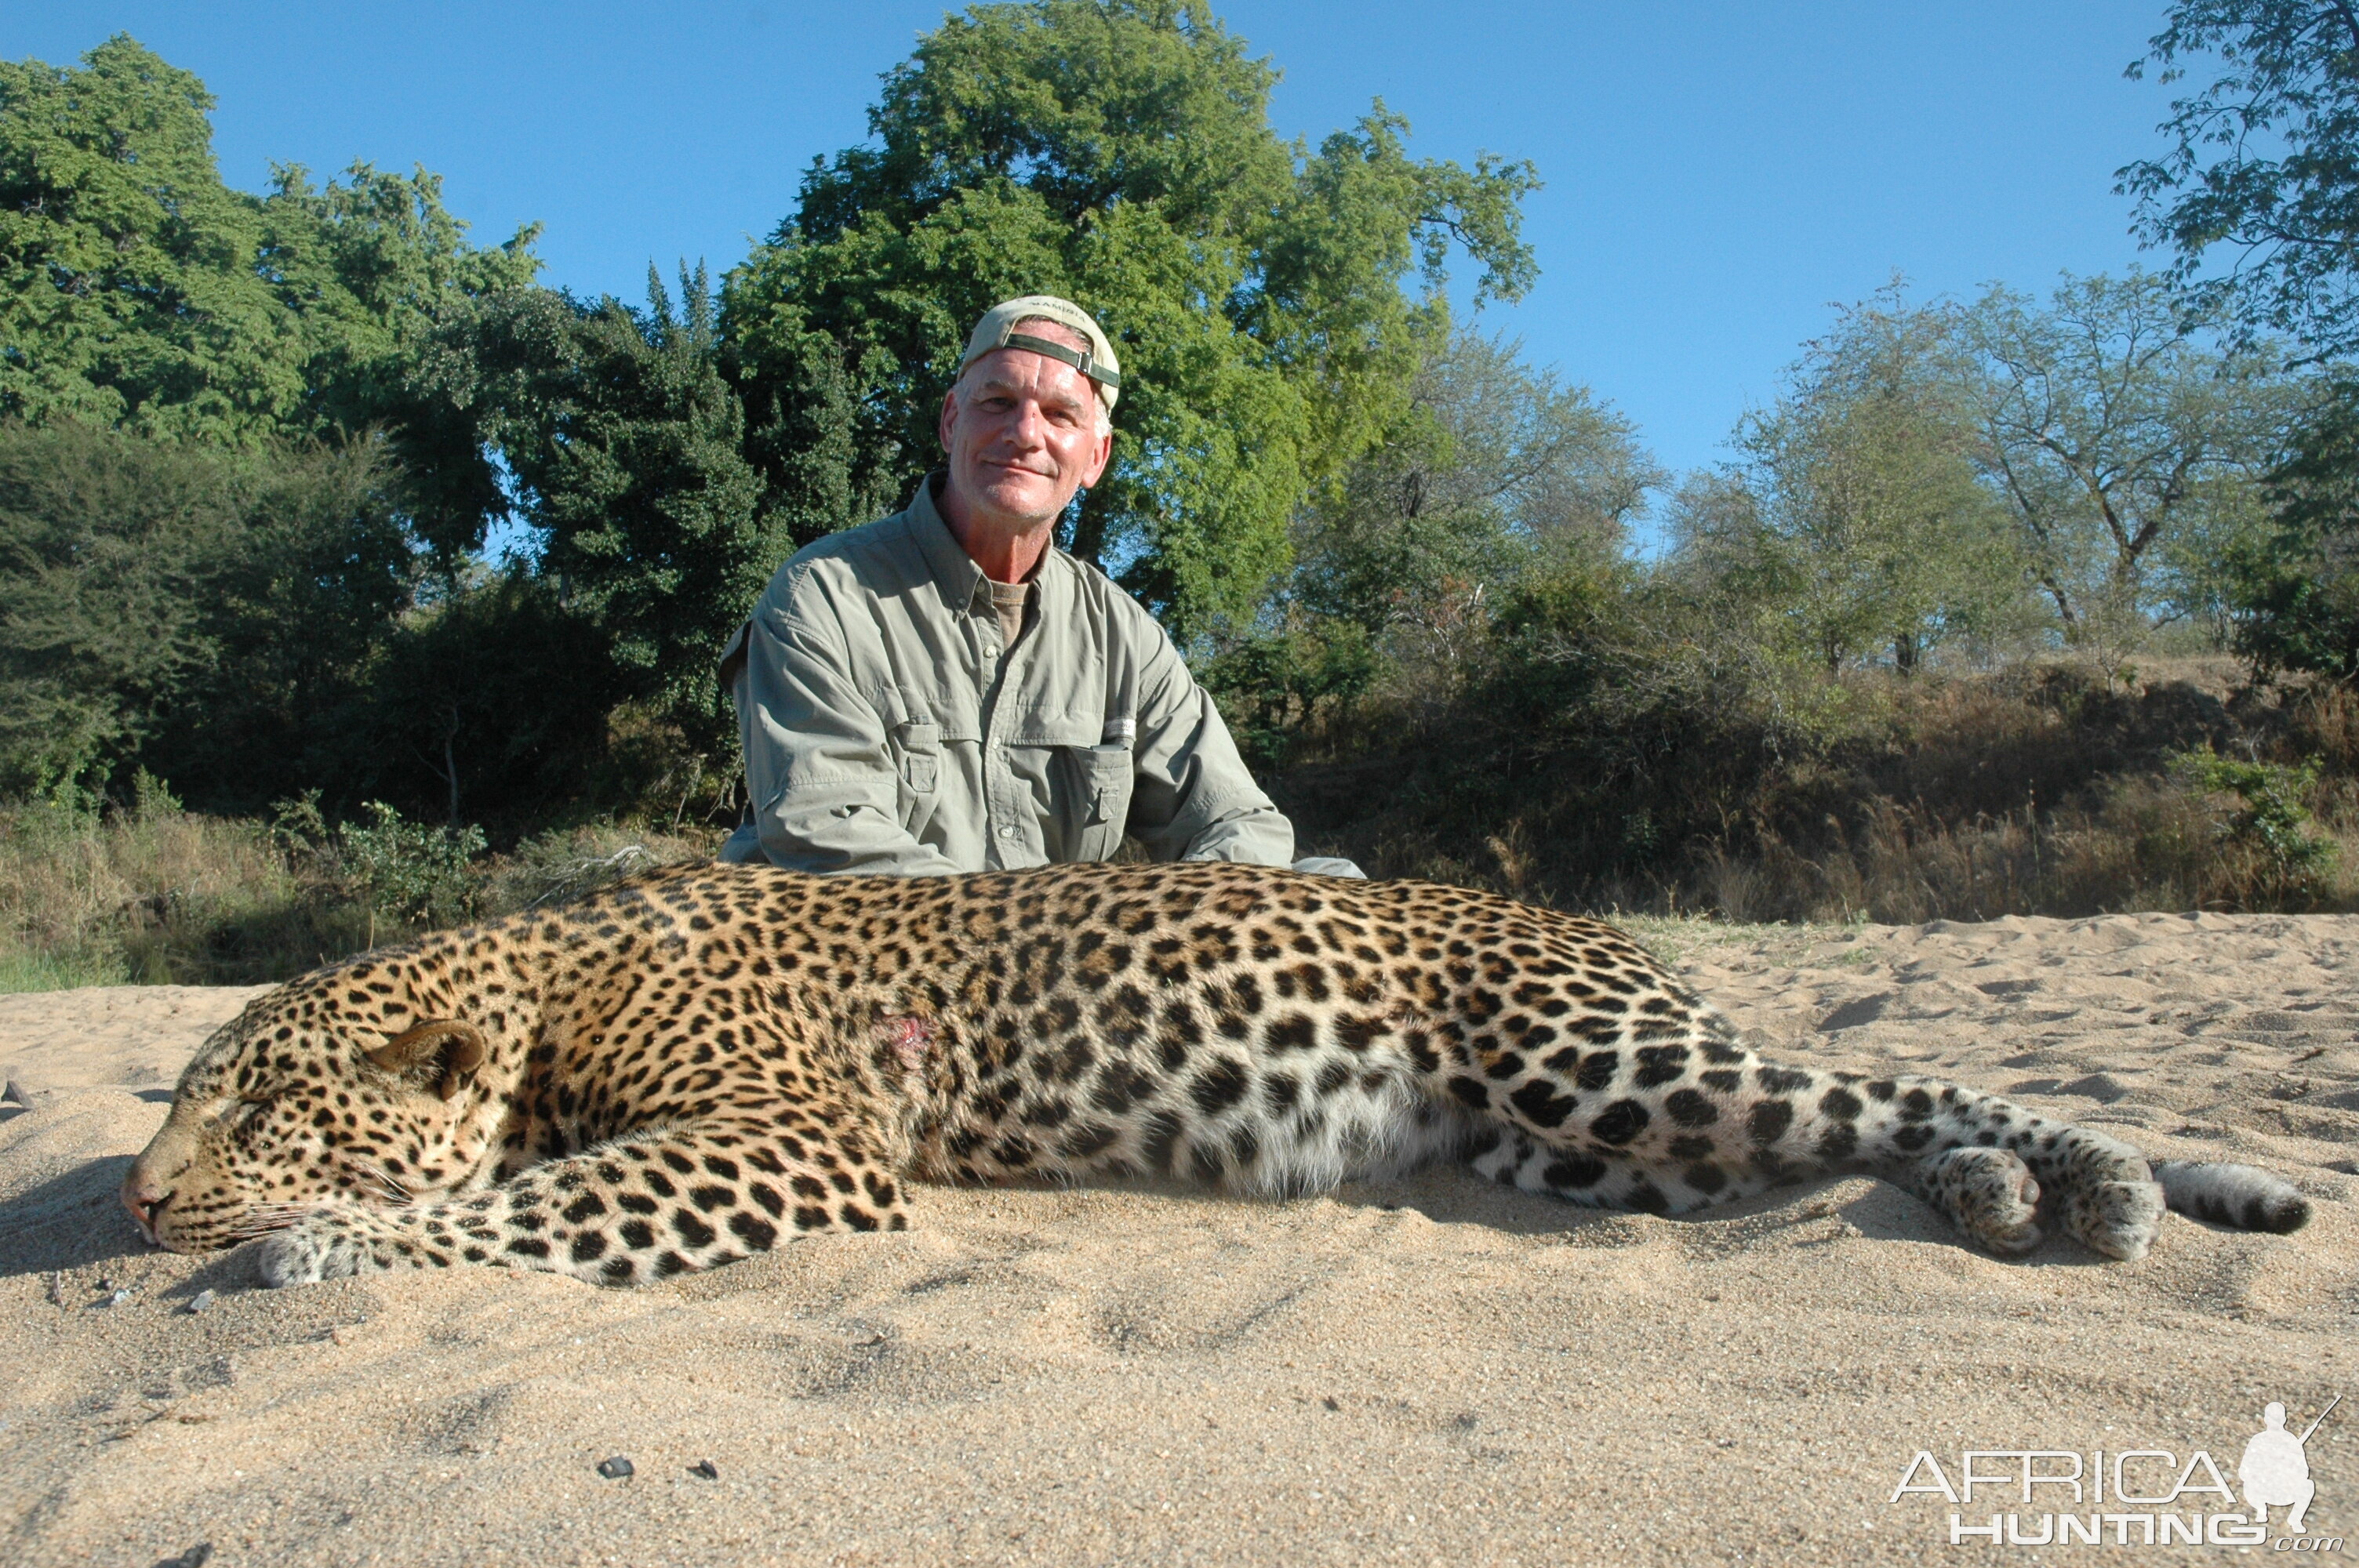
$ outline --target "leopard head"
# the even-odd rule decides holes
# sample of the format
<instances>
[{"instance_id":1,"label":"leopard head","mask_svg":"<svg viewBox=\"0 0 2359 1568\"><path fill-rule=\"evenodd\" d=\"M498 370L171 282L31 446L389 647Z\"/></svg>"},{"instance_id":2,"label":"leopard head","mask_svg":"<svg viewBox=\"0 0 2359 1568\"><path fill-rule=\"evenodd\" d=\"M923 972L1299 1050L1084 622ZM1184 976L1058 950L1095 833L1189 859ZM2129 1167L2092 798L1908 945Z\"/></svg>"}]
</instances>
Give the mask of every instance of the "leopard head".
<instances>
[{"instance_id":1,"label":"leopard head","mask_svg":"<svg viewBox=\"0 0 2359 1568\"><path fill-rule=\"evenodd\" d=\"M482 1079L496 1047L476 1025L458 1019L428 1016L333 972L296 982L258 1000L211 1038L185 1070L165 1125L134 1163L122 1188L122 1199L150 1240L175 1251L198 1252L228 1247L288 1225L321 1205L342 1201L399 1206L483 1184L496 1161L498 1109Z\"/></svg>"}]
</instances>

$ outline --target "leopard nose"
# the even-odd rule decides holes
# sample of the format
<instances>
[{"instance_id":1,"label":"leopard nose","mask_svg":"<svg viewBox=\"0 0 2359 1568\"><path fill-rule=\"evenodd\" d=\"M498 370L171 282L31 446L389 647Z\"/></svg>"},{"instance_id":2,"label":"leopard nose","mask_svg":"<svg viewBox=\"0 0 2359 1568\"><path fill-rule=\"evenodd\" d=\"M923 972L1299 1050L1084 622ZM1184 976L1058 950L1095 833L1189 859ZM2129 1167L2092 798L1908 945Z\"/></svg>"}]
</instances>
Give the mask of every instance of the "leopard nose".
<instances>
[{"instance_id":1,"label":"leopard nose","mask_svg":"<svg viewBox=\"0 0 2359 1568\"><path fill-rule=\"evenodd\" d=\"M155 1219L173 1194L154 1181L135 1171L121 1189L122 1201L150 1239L154 1238Z\"/></svg>"}]
</instances>

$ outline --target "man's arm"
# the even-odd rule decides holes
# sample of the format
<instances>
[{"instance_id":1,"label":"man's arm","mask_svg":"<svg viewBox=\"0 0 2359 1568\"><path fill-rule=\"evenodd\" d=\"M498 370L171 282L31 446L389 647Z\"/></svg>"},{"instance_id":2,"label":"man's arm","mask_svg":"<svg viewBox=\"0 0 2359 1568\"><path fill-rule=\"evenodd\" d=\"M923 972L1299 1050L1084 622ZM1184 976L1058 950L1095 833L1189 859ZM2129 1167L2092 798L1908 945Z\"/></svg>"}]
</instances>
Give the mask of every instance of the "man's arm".
<instances>
[{"instance_id":1,"label":"man's arm","mask_svg":"<svg viewBox=\"0 0 2359 1568\"><path fill-rule=\"evenodd\" d=\"M764 856L774 865L813 873L946 874L961 870L951 859L909 835L900 820L895 768L884 719L848 677L845 650L825 627L783 613L766 596L722 661L739 715L747 783Z\"/></svg>"},{"instance_id":2,"label":"man's arm","mask_svg":"<svg viewBox=\"0 0 2359 1568\"><path fill-rule=\"evenodd\" d=\"M1159 860L1220 860L1287 867L1294 859L1294 828L1254 781L1209 695L1195 683L1168 637L1149 620L1138 685L1131 829Z\"/></svg>"}]
</instances>

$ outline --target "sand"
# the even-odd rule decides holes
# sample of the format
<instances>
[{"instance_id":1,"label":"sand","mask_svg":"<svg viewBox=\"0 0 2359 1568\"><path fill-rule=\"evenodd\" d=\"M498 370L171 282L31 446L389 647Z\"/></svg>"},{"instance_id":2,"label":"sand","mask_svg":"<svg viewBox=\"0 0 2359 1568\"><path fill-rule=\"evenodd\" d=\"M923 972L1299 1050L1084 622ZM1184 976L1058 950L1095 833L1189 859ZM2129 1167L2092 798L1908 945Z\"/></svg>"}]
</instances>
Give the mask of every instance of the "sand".
<instances>
[{"instance_id":1,"label":"sand","mask_svg":"<svg viewBox=\"0 0 2359 1568\"><path fill-rule=\"evenodd\" d=\"M1915 1199L1864 1178L1821 1183L1687 1221L1597 1214L1484 1186L1454 1170L1279 1206L1141 1190L920 1191L919 1228L905 1236L812 1238L711 1274L625 1293L548 1276L479 1270L255 1291L241 1254L196 1260L147 1250L112 1197L128 1161L161 1120L176 1065L251 992L164 988L0 998L0 1068L32 1102L0 1118L0 1563L1888 1563L1934 1555L2104 1563L2181 1554L2099 1519L2106 1545L1950 1546L1951 1516L2036 1535L2071 1489L1981 1486L1968 1506L1895 1489L1920 1449L1955 1487L1961 1451L2162 1451L2127 1472L2141 1496L2165 1491L2201 1449L2229 1476L2269 1399L2305 1426L2335 1391L2358 1391L2359 918L2142 915L1813 932L1658 932L1690 978L1776 1049L1834 1064L1937 1071L2128 1137L2156 1154L2240 1158L2285 1172L2319 1202L2311 1227L2291 1238L2229 1234L2173 1216L2148 1260L2112 1264L2061 1240L2017 1263L1971 1253ZM2312 1437L2310 1534L2359 1536L2359 1400ZM2223 1498L2189 1492L2170 1505L2083 1501L2076 1514L2222 1512ZM636 1473L609 1481L594 1466L616 1454Z\"/></svg>"}]
</instances>

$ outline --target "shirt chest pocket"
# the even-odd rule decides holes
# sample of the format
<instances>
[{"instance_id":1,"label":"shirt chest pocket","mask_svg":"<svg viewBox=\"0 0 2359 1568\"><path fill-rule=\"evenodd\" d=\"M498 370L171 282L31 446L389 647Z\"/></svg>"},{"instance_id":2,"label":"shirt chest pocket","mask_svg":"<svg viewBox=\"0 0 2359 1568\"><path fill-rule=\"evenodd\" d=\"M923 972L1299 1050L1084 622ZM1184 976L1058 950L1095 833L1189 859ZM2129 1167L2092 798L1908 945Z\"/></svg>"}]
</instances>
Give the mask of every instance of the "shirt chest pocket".
<instances>
[{"instance_id":1,"label":"shirt chest pocket","mask_svg":"<svg viewBox=\"0 0 2359 1568\"><path fill-rule=\"evenodd\" d=\"M1071 800L1074 816L1069 859L1086 862L1108 860L1120 850L1125 830L1133 790L1135 758L1127 744L1113 743L1061 749L1061 756L1070 769Z\"/></svg>"},{"instance_id":2,"label":"shirt chest pocket","mask_svg":"<svg viewBox=\"0 0 2359 1568\"><path fill-rule=\"evenodd\" d=\"M914 719L894 727L894 748L897 754L900 783L908 793L922 796L931 796L940 787L942 731L939 724Z\"/></svg>"}]
</instances>

